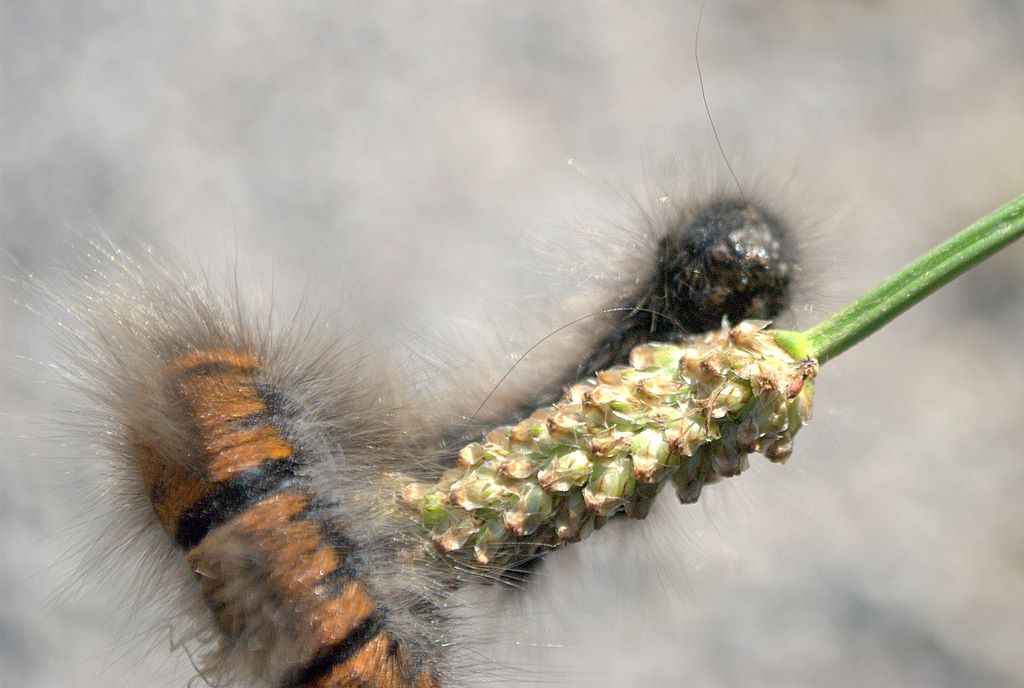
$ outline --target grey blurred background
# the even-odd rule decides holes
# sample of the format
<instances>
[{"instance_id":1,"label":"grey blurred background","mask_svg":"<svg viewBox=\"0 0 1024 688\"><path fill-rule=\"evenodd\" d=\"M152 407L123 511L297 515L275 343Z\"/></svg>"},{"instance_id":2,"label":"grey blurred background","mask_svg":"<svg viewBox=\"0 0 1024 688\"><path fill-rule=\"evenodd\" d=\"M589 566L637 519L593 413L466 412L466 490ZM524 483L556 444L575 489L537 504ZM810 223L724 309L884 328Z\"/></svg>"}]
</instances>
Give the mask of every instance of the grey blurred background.
<instances>
[{"instance_id":1,"label":"grey blurred background","mask_svg":"<svg viewBox=\"0 0 1024 688\"><path fill-rule=\"evenodd\" d=\"M575 293L616 263L605 241L638 219L630 198L656 203L662 189L680 198L726 175L709 133L692 56L699 2L297 3L14 0L3 8L2 202L4 290L0 676L5 686L183 686L195 672L146 605L125 598L123 574L100 575L79 550L110 535L97 525L99 461L68 440L67 394L47 370L56 353L53 323L33 313L38 292L19 285L45 279L75 243L99 234L151 243L217 273L237 261L286 302L304 289L350 307L353 332L378 332L421 359L427 386L466 362L492 380L534 341L568 319ZM644 523L615 523L588 542L553 555L526 591L484 589L466 614L493 627L474 646L479 684L616 686L1024 686L1024 472L1019 419L1024 403L1024 250L1018 246L977 268L823 371L815 421L784 468L757 462L744 477L710 488L696 507L680 508L667 497ZM908 2L715 0L705 11L700 55L714 121L743 184L769 195L806 230L806 285L791 320L808 325L930 246L1024 189L1024 3L1005 0Z\"/></svg>"}]
</instances>

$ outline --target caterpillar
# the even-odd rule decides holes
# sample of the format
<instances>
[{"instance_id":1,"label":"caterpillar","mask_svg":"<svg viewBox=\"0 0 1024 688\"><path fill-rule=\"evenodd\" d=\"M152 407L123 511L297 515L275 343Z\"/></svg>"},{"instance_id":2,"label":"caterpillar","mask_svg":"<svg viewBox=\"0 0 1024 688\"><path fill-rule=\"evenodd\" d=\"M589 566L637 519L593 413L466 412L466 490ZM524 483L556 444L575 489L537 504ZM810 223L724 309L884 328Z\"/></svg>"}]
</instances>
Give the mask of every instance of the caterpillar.
<instances>
[{"instance_id":1,"label":"caterpillar","mask_svg":"<svg viewBox=\"0 0 1024 688\"><path fill-rule=\"evenodd\" d=\"M112 254L114 270L95 267L83 300L68 309L82 320L85 336L71 347L94 367L80 366L76 374L95 403L106 409L111 449L118 455L124 480L145 496L155 522L178 547L192 577L193 606L199 606L197 638L210 636L200 666L206 680L238 680L251 685L334 688L351 685L408 688L458 685L460 668L444 646L461 641L446 612L456 591L476 578L489 581L509 573L504 569L466 568L430 553L410 516L394 509L397 495L385 477L395 472L435 478L455 460L444 437L421 428L414 439L398 429L412 427L411 411L389 410L352 383L353 372L339 368L339 345L326 339L317 347L314 327L290 323L291 332L257 329L239 302L216 295L192 278ZM719 197L681 215L656 242L647 270L608 310L609 321L573 376L585 378L624 361L630 349L649 340L671 341L727 321L774 317L789 304L796 259L792 238L772 212L740 199ZM535 564L538 553L518 559L515 572Z\"/></svg>"},{"instance_id":2,"label":"caterpillar","mask_svg":"<svg viewBox=\"0 0 1024 688\"><path fill-rule=\"evenodd\" d=\"M35 242L41 252L66 253L56 247L62 225L80 226L83 206L100 217L97 224L130 227L142 232L181 231L168 241L185 245L176 252L206 257L210 241L200 236L207 227L230 236L230 227L237 227L242 254L261 251L268 240L279 259L276 281L298 281L303 269L325 272L337 263L348 273L354 261L378 266L385 251L368 232L345 235L357 260L345 259L330 231L339 226L384 227L406 247L387 247L387 255L424 255L424 237L441 228L516 226L526 217L564 217L564 208L551 209L543 203L573 203L572 192L558 193L571 184L545 166L552 154L594 160L611 147L627 174L638 166L630 154L666 131L687 138L704 125L704 115L683 72L691 70L690 60L674 48L689 49L694 7L686 7L686 23L672 10L654 18L621 8L583 25L584 39L573 41L579 22L529 24L526 10L507 8L509 18L522 31L505 33L501 41L465 44L462 38L488 35L485 17L453 17L450 26L467 26L466 32L427 27L420 17L397 17L397 25L409 27L410 44L398 54L433 55L439 30L449 46L480 49L485 56L478 74L475 61L462 59L439 69L455 83L474 91L437 89L437 99L428 101L426 92L395 90L406 77L396 78L392 62L366 45L347 57L349 64L371 64L366 72L381 92L408 96L396 109L408 108L411 120L389 121L377 100L366 121L355 121L330 98L330 112L307 127L292 125L308 122L285 105L299 84L322 83L313 62L292 62L285 26L319 49L341 43L342 27L365 27L365 17L330 13L277 15L248 26L243 40L235 30L219 37L217 25L204 14L199 22L145 20L126 12L124 22L100 26L96 4L83 4L72 14L53 13L49 27L65 26L60 36L93 37L88 47L78 39L48 43L65 47L64 65L76 65L74 81L52 80L51 52L38 52L33 41L19 36L21 9L9 22L10 65L30 66L38 60L40 70L10 70L7 81L8 130L26 131L25 143L11 137L5 160L5 245L21 257L25 246ZM704 495L709 506L652 515L659 534L655 542L645 539L644 529L623 529L628 523L612 523L595 540L545 559L523 594L508 593L528 607L504 622L520 632L506 656L512 683L525 672L547 683L575 683L556 670L532 668L530 657L545 650L552 665L590 666L589 683L629 683L621 677L626 673L634 683L664 683L684 673L696 683L822 683L840 675L851 683L921 682L940 683L923 677L928 667L942 667L941 675L964 684L1013 684L1015 655L1005 649L1018 634L1013 594L1007 594L1013 537L1000 531L1000 525L1013 520L1010 498L1000 499L1013 469L1002 470L999 456L1012 456L1013 447L996 443L984 459L987 470L966 480L961 465L948 462L945 456L974 455L974 445L951 431L955 428L985 429L999 422L969 402L973 395L948 395L941 382L953 368L976 380L991 381L998 362L1012 355L998 348L992 356L977 356L976 339L948 332L913 358L913 372L893 368L875 345L869 343L865 356L840 362L835 399L826 402L814 445L805 445L806 458L777 477L764 473L755 480L729 484ZM988 175L992 160L1015 158L1013 103L1016 49L1002 43L1002 26L1015 27L1015 21L991 21L992 12L1013 13L1005 4L986 3L949 9L955 20L939 26L910 9L892 12L886 6L858 7L839 2L812 15L794 15L793 5L746 9L722 21L727 35L735 25L742 44L756 46L750 53L715 40L716 21L706 22L706 48L718 53L706 61L723 69L738 62L746 75L733 104L727 96L711 96L729 148L735 132L752 140L755 152L766 139L786 153L797 146L806 153L799 174L806 196L826 198L819 204L831 208L830 197L860 209L843 225L855 247L834 264L848 273L865 270L864 284L913 251L909 245L931 243L960 220L968 220L1019 187L1019 177L1012 168ZM78 513L80 494L58 500L52 492L64 475L46 457L53 449L33 447L19 438L38 432L21 420L16 408L8 435L5 468L13 478L4 480L8 515L26 501L31 506L5 521L11 529L7 593L12 599L7 608L15 640L4 643L4 670L27 684L147 683L149 678L167 684L184 683L192 673L181 647L170 653L163 646L189 636L180 617L154 631L148 644L160 646L119 666L112 657L128 644L116 636L117 622L101 621L107 602L87 596L75 606L47 607L43 598L68 584L67 577L56 579L46 568L53 560L51 537L40 538L38 532L64 531L75 516L57 517L61 506ZM980 329L1008 319L1000 315L1015 305L1008 287L996 306L986 285L972 281L972 288L941 303L940 313L925 309L919 317L937 333L952 319L987 313ZM504 88L493 103L469 97L498 83L515 82L494 56L507 49L517 58L510 75L518 79L531 72L537 46L542 46L544 79L529 79L530 108L504 107L517 101ZM899 399L901 408L913 409L925 406L924 395L935 408L923 416L928 433L914 433L905 420L896 428L877 418L879 385L887 398ZM175 586L155 577L131 578L123 566L143 556L135 548L115 555L108 581L116 590L122 578L161 597ZM266 62L281 69L260 70L272 84L239 78L231 54L260 55L268 46L274 52ZM614 70L615 82L603 89L587 65L626 65L617 37L625 33L644 40L627 39L639 64L635 69ZM191 582L181 550L171 545L151 566L175 574L168 579ZM937 102L938 95L972 92L1001 93L990 110L957 108L958 98ZM438 112L458 135L436 141L439 151L418 148L424 134L414 128L437 123ZM22 327L33 351L47 339L22 323L14 308L4 313L6 336L17 337ZM8 382L4 396L15 405L44 397L50 388ZM233 105L205 109L201 119L182 116L181 104L201 104L213 93L221 93ZM975 54L974 48L984 44L989 61L965 58L958 69L942 70L951 45L965 46L959 55ZM122 535L117 528L75 528L73 539L107 542ZM375 296L359 288L361 275L344 275L338 283L358 286L335 297L363 302ZM541 607L572 616L572 622L556 619L539 632L531 616ZM238 100L253 92L282 93L267 110ZM452 453L464 431L464 419L449 420L444 441ZM241 149L246 173L224 168L223 150L234 156ZM915 154L912 142L940 140L945 144L928 156ZM508 172L528 163L534 180L524 187ZM487 315L488 326L522 315L512 308ZM947 174L954 166L974 183L951 188ZM601 657L581 656L573 639L581 632L592 640L579 642L583 649L601 648ZM970 539L947 532L950 518L976 534ZM168 47L155 62L140 58L147 50L135 45ZM142 504L137 521L152 518L145 495L137 494L131 504ZM332 136L332 127L366 133L357 146L349 136ZM748 501L741 518L722 505L729 500ZM219 45L222 37L229 45L211 59L197 48ZM355 110L368 105L359 87L346 107ZM1011 285L1014 266L1004 261L999 284ZM430 261L410 260L388 270L408 271ZM315 146L285 134L306 128ZM237 9L220 27L234 25L239 13L250 19L257 14ZM503 339L507 334L483 328L479 340ZM148 620L159 615L140 603L134 615ZM546 289L527 283L504 288L510 292ZM559 374L563 380L573 379L578 359ZM324 233L311 240L301 229L324 227ZM908 387L893 388L878 381L909 380ZM442 262L440 270L454 272L465 263ZM387 35L388 19L367 35ZM337 165L324 165L320 153L328 149ZM644 628L660 642L641 645ZM559 595L575 595L571 605L550 592L561 585ZM18 113L29 113L39 123L28 127ZM471 240L443 244L449 254ZM483 134L481 121L496 127L494 137ZM687 546L698 549L685 558L673 552ZM183 665L186 675L178 682L172 665ZM377 159L402 160L395 166L374 165ZM921 89L921 69L935 77ZM593 639L607 627L606 633L620 642ZM883 50L864 49L876 40L889 47ZM333 62L332 75L352 73ZM470 414L482 395L470 393ZM568 259L596 266L589 256ZM780 638L777 646L751 639ZM933 189L943 189L943 201L935 201ZM816 660L807 659L806 647L815 648ZM460 188L460 192L445 197L443 188ZM282 161L305 161L297 170ZM71 479L84 483L77 465ZM180 68L189 74L180 80L172 68ZM104 503L129 503L106 495ZM553 123L535 115L553 112ZM557 381L539 397L551 397ZM80 423L72 418L73 432L81 432ZM153 30L159 22L174 31ZM486 595L506 589L492 585ZM673 599L662 605L664 589ZM71 580L97 577L87 572ZM857 658L871 656L870 667ZM89 141L68 148L68 141ZM50 103L51 93L65 98ZM712 68L711 79L724 77ZM525 647L531 642L552 648ZM600 598L596 606L586 591ZM615 661L613 670L600 660ZM837 658L840 646L850 651ZM169 84L191 84L178 90ZM132 35L134 40L108 40ZM410 204L394 203L396 195ZM260 279L272 280L268 269ZM657 74L646 81L639 74ZM380 51L396 48L389 42ZM396 309L396 318L409 317ZM456 103L444 109L437 103Z\"/></svg>"}]
</instances>

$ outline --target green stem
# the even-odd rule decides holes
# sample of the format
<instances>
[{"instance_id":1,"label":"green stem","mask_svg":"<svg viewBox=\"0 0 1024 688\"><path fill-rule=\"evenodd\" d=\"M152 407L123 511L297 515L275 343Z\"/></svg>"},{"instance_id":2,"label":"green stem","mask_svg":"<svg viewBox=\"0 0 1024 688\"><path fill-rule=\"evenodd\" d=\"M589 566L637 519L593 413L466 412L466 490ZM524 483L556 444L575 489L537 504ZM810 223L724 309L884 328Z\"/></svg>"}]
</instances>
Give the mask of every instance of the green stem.
<instances>
[{"instance_id":1,"label":"green stem","mask_svg":"<svg viewBox=\"0 0 1024 688\"><path fill-rule=\"evenodd\" d=\"M1024 235L1024 194L964 230L903 268L832 316L803 332L776 331L776 340L796 358L816 358L821 364L844 352L953 279L1018 238Z\"/></svg>"}]
</instances>

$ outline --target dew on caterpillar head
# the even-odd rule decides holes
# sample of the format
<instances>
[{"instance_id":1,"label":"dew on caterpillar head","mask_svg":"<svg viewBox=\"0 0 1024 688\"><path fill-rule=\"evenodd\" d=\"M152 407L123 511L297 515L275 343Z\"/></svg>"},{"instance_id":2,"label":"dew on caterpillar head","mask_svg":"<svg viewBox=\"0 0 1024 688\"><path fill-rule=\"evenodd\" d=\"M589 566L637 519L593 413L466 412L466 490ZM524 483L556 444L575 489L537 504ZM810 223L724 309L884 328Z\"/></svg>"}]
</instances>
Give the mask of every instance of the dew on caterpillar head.
<instances>
[{"instance_id":1,"label":"dew on caterpillar head","mask_svg":"<svg viewBox=\"0 0 1024 688\"><path fill-rule=\"evenodd\" d=\"M14 9L17 66L8 79L8 125L26 133L7 149L6 249L18 257L63 252L52 227L80 227L83 208L105 226L136 228L217 274L217 245L256 265L251 283L300 292L310 273L355 314L336 329L359 340L371 326L383 330L382 345L331 374L355 396L324 401L324 382L304 374L330 356L307 330L228 355L219 336L165 355L165 371L148 381L163 406L137 401L127 409L143 419L177 403L177 425L133 444L144 471L137 497L165 518L166 562L177 562L175 585L195 585L207 635L237 634L280 680L315 682L368 648L395 648L378 637L404 623L436 638L469 668L467 682L602 685L897 683L1005 684L1016 682L1013 534L999 524L1014 521L1009 447L995 428L967 481L961 466L981 431L1002 426L1012 403L976 403L981 391L948 391L951 370L977 390L1003 388L998 371L1014 352L988 333L1014 326L1015 267L1004 259L954 297L911 315L934 334L898 369L880 344L843 363L819 402L825 413L784 471L754 462L753 475L703 490L698 507L656 506L645 523L613 518L594 538L552 554L514 585L471 586L421 577L406 589L361 552L387 549L347 535L387 515L348 517L336 505L309 498L310 464L339 456L329 429L341 413L373 424L344 456L384 448L421 466L454 454L489 428L558 398L562 387L615 364L648 334L717 326L716 313L691 325L691 307L672 308L665 280L647 274L658 241L637 244L636 216L623 210L627 232L530 232L531 241L509 239L538 218L573 218L569 209L607 206L606 190L560 168L570 155L595 168L610 150L618 176L628 179L650 159L644 148L691 137L706 126L689 53L698 6L461 9L439 22L411 10L336 8L162 10L159 16L126 7L114 24L91 2L57 12ZM726 152L790 160L806 197L825 199L809 212L784 198L759 211L765 226L823 214L835 198L861 209L846 225L859 287L914 253L922 226L941 235L1020 186L1019 168L989 174L993 160L1020 160L1016 121L1019 46L1009 36L1013 10L993 1L952 8L940 23L912 8L713 4L702 31L705 77ZM32 576L55 557L32 523L62 532L82 506L80 495L55 498L60 471L43 448L38 461L5 462L8 523L15 533L8 586L13 641L0 644L8 681L19 685L183 685L195 671L181 651L166 653L167 638L186 647L214 685L219 666L179 617L132 602L154 641L135 652L109 630L103 607L142 554L115 553L109 585L74 602L40 603L62 581ZM236 541L237 559L185 552L226 522L248 516L243 533L255 551L282 539L305 554L237 572L237 587L261 588L282 601L277 608L244 607L221 582L252 554ZM384 375L390 385L456 390L410 416L393 413L366 368L411 352L423 360L408 376ZM216 455L220 492L166 475L181 465L147 458L183 435L191 437L190 456ZM279 617L296 608L333 623L294 630L276 652L307 656L279 658L252 625L252 613ZM685 280L714 271L722 248L680 269L691 295L729 310L736 289ZM466 420L517 354L554 329L604 309L531 352L467 429ZM693 176L663 183L692 225L708 203L694 205ZM38 328L8 308L4 330L39 347ZM50 388L9 383L4 396L17 406ZM429 608L450 604L454 631L438 636ZM747 305L771 317L778 292L754 290ZM293 595L286 580L322 576L315 597ZM403 647L384 654L420 668L428 649ZM73 529L72 540L101 539L130 526ZM761 175L736 162L743 187L757 187ZM6 455L25 457L20 422ZM172 291L152 296L157 305L191 298ZM346 617L322 609L347 594ZM271 370L249 375L248 354ZM436 438L444 451L415 454ZM771 240L747 256L773 255ZM818 261L847 264L848 252ZM256 469L248 483L227 478ZM362 485L363 475L330 478ZM254 307L250 326L269 316Z\"/></svg>"}]
</instances>

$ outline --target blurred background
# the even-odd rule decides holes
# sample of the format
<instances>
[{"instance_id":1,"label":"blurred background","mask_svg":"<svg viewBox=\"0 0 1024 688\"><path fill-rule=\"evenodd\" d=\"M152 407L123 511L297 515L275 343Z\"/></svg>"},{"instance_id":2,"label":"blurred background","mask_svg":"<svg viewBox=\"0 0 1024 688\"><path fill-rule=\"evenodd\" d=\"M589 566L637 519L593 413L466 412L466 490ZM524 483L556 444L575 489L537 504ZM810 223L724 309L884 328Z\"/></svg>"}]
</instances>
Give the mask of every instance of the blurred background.
<instances>
[{"instance_id":1,"label":"blurred background","mask_svg":"<svg viewBox=\"0 0 1024 688\"><path fill-rule=\"evenodd\" d=\"M90 236L150 244L218 274L238 262L254 284L286 303L305 292L352 312L349 332L383 338L421 365L425 387L443 387L470 368L478 382L461 402L471 410L490 383L536 340L578 315L579 293L609 288L635 243L641 208L730 182L709 130L693 58L699 2L332 3L132 2L125 0L18 0L5 4L2 75L3 405L0 594L0 681L6 686L183 686L196 672L146 604L123 598L124 583L84 562L82 547L110 536L100 527L102 462L70 441L67 393L49 370L59 344L34 287ZM645 523L615 522L589 541L550 556L525 590L483 588L461 613L490 628L473 643L476 682L491 685L670 686L1004 686L1024 684L1024 465L1018 418L1024 405L1024 247L1016 246L970 273L822 371L816 416L785 468L756 459L747 475L706 490L699 505L683 508L665 497ZM1024 190L1024 3L1005 0L907 2L714 0L704 13L699 46L708 100L726 153L744 187L767 196L796 222L805 252L800 301L788 320L807 326L937 242ZM537 371L558 355L546 349L526 360Z\"/></svg>"}]
</instances>

